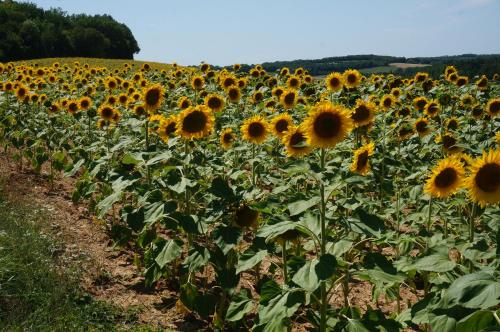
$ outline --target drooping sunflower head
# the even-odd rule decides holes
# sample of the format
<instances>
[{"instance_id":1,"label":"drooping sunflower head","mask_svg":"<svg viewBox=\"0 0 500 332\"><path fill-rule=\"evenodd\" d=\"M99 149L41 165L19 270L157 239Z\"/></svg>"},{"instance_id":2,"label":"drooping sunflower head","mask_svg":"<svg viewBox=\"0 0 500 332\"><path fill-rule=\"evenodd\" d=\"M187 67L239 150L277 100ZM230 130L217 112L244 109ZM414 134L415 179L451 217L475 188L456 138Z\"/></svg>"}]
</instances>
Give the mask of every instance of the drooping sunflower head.
<instances>
[{"instance_id":1,"label":"drooping sunflower head","mask_svg":"<svg viewBox=\"0 0 500 332\"><path fill-rule=\"evenodd\" d=\"M440 137L440 140L443 147L446 152L451 154L456 153L460 151L460 149L456 144L458 143L457 138L450 133L446 133Z\"/></svg>"},{"instance_id":2,"label":"drooping sunflower head","mask_svg":"<svg viewBox=\"0 0 500 332\"><path fill-rule=\"evenodd\" d=\"M425 97L421 96L422 97L418 97L414 98L413 103L414 106L417 110L422 111L423 111L426 106L428 102L428 101Z\"/></svg>"},{"instance_id":3,"label":"drooping sunflower head","mask_svg":"<svg viewBox=\"0 0 500 332\"><path fill-rule=\"evenodd\" d=\"M144 89L143 92L143 98L144 106L148 111L152 111L156 110L160 107L163 102L164 98L164 90L162 86L158 84L155 84Z\"/></svg>"},{"instance_id":4,"label":"drooping sunflower head","mask_svg":"<svg viewBox=\"0 0 500 332\"><path fill-rule=\"evenodd\" d=\"M224 107L224 101L223 97L217 94L213 93L206 96L204 101L206 106L209 108L214 112L220 112Z\"/></svg>"},{"instance_id":5,"label":"drooping sunflower head","mask_svg":"<svg viewBox=\"0 0 500 332\"><path fill-rule=\"evenodd\" d=\"M75 115L78 111L79 110L78 101L74 100L70 100L69 102L68 100L67 107L66 105L67 110L70 114Z\"/></svg>"},{"instance_id":6,"label":"drooping sunflower head","mask_svg":"<svg viewBox=\"0 0 500 332\"><path fill-rule=\"evenodd\" d=\"M177 128L177 115L173 115L169 117L161 120L157 130L158 135L160 136L165 143L168 142L169 138L173 137L175 135Z\"/></svg>"},{"instance_id":7,"label":"drooping sunflower head","mask_svg":"<svg viewBox=\"0 0 500 332\"><path fill-rule=\"evenodd\" d=\"M177 105L181 110L187 109L187 108L191 106L191 102L189 98L185 96L181 96L178 100Z\"/></svg>"},{"instance_id":8,"label":"drooping sunflower head","mask_svg":"<svg viewBox=\"0 0 500 332\"><path fill-rule=\"evenodd\" d=\"M445 78L449 81L453 83L456 83L459 77L458 73L457 72L453 72L451 73Z\"/></svg>"},{"instance_id":9,"label":"drooping sunflower head","mask_svg":"<svg viewBox=\"0 0 500 332\"><path fill-rule=\"evenodd\" d=\"M351 171L362 175L366 175L370 169L369 161L369 157L374 154L374 143L372 142L365 145L356 150L355 150L352 162L350 168Z\"/></svg>"},{"instance_id":10,"label":"drooping sunflower head","mask_svg":"<svg viewBox=\"0 0 500 332\"><path fill-rule=\"evenodd\" d=\"M134 108L134 114L139 117L142 117L147 115L147 111L143 105L136 105Z\"/></svg>"},{"instance_id":11,"label":"drooping sunflower head","mask_svg":"<svg viewBox=\"0 0 500 332\"><path fill-rule=\"evenodd\" d=\"M465 171L463 166L460 161L453 157L448 157L448 158L441 160L432 171L432 172L424 187L424 191L433 197L444 198L451 196L463 187Z\"/></svg>"},{"instance_id":12,"label":"drooping sunflower head","mask_svg":"<svg viewBox=\"0 0 500 332\"><path fill-rule=\"evenodd\" d=\"M396 104L396 100L394 96L391 94L386 94L381 98L379 106L383 109L386 110L390 110Z\"/></svg>"},{"instance_id":13,"label":"drooping sunflower head","mask_svg":"<svg viewBox=\"0 0 500 332\"><path fill-rule=\"evenodd\" d=\"M220 142L225 150L230 149L236 139L236 136L232 129L233 128L226 128L224 129L223 129L220 135Z\"/></svg>"},{"instance_id":14,"label":"drooping sunflower head","mask_svg":"<svg viewBox=\"0 0 500 332\"><path fill-rule=\"evenodd\" d=\"M438 101L436 100L430 100L425 106L425 114L429 116L430 117L434 117L440 112L441 108Z\"/></svg>"},{"instance_id":15,"label":"drooping sunflower head","mask_svg":"<svg viewBox=\"0 0 500 332\"><path fill-rule=\"evenodd\" d=\"M290 74L290 72L289 68L285 67L283 67L280 71L280 75L282 76L286 76Z\"/></svg>"},{"instance_id":16,"label":"drooping sunflower head","mask_svg":"<svg viewBox=\"0 0 500 332\"><path fill-rule=\"evenodd\" d=\"M280 97L280 102L282 106L286 109L290 109L294 107L297 103L298 95L297 91L294 89L288 89L284 90Z\"/></svg>"},{"instance_id":17,"label":"drooping sunflower head","mask_svg":"<svg viewBox=\"0 0 500 332\"><path fill-rule=\"evenodd\" d=\"M431 129L429 122L426 118L420 118L416 120L414 124L414 128L418 135L421 137L425 136L430 133Z\"/></svg>"},{"instance_id":18,"label":"drooping sunflower head","mask_svg":"<svg viewBox=\"0 0 500 332\"><path fill-rule=\"evenodd\" d=\"M88 97L83 97L78 100L79 109L82 110L88 110L92 105L92 100Z\"/></svg>"},{"instance_id":19,"label":"drooping sunflower head","mask_svg":"<svg viewBox=\"0 0 500 332\"><path fill-rule=\"evenodd\" d=\"M500 151L496 150L491 150L487 152L485 150L482 156L473 161L472 165L470 167L470 175L466 180L466 185L470 199L482 207L483 207L500 203Z\"/></svg>"},{"instance_id":20,"label":"drooping sunflower head","mask_svg":"<svg viewBox=\"0 0 500 332\"><path fill-rule=\"evenodd\" d=\"M374 103L360 99L357 99L356 104L351 114L351 118L355 127L359 127L364 126L372 122L374 118L376 110L376 107Z\"/></svg>"},{"instance_id":21,"label":"drooping sunflower head","mask_svg":"<svg viewBox=\"0 0 500 332\"><path fill-rule=\"evenodd\" d=\"M253 228L257 227L260 215L259 211L253 209L246 204L244 204L235 211L234 216L234 223L237 227L244 228Z\"/></svg>"},{"instance_id":22,"label":"drooping sunflower head","mask_svg":"<svg viewBox=\"0 0 500 332\"><path fill-rule=\"evenodd\" d=\"M341 73L335 72L331 72L325 79L326 86L328 90L333 91L338 91L342 89L344 82L343 84L344 77Z\"/></svg>"},{"instance_id":23,"label":"drooping sunflower head","mask_svg":"<svg viewBox=\"0 0 500 332\"><path fill-rule=\"evenodd\" d=\"M413 127L408 123L402 123L397 131L397 136L400 141L406 140L408 138L414 133L413 131Z\"/></svg>"},{"instance_id":24,"label":"drooping sunflower head","mask_svg":"<svg viewBox=\"0 0 500 332\"><path fill-rule=\"evenodd\" d=\"M345 86L349 88L354 88L358 86L361 82L362 77L361 73L357 70L346 70L343 75L343 81Z\"/></svg>"},{"instance_id":25,"label":"drooping sunflower head","mask_svg":"<svg viewBox=\"0 0 500 332\"><path fill-rule=\"evenodd\" d=\"M273 96L278 98L279 99L283 93L284 91L285 90L281 87L276 87L272 89L272 94Z\"/></svg>"},{"instance_id":26,"label":"drooping sunflower head","mask_svg":"<svg viewBox=\"0 0 500 332\"><path fill-rule=\"evenodd\" d=\"M263 143L266 139L269 133L269 126L267 122L259 115L257 115L252 117L245 120L242 125L240 129L244 139L251 143L255 144L259 144Z\"/></svg>"},{"instance_id":27,"label":"drooping sunflower head","mask_svg":"<svg viewBox=\"0 0 500 332\"><path fill-rule=\"evenodd\" d=\"M274 117L271 121L271 129L275 136L279 138L282 138L286 131L293 126L293 121L291 116L287 113L283 113Z\"/></svg>"},{"instance_id":28,"label":"drooping sunflower head","mask_svg":"<svg viewBox=\"0 0 500 332\"><path fill-rule=\"evenodd\" d=\"M410 115L411 113L410 107L404 106L400 108L399 108L397 112L397 115L400 117L406 117Z\"/></svg>"},{"instance_id":29,"label":"drooping sunflower head","mask_svg":"<svg viewBox=\"0 0 500 332\"><path fill-rule=\"evenodd\" d=\"M191 80L191 85L194 90L199 90L203 89L204 85L205 85L205 81L203 77L201 76L194 76Z\"/></svg>"},{"instance_id":30,"label":"drooping sunflower head","mask_svg":"<svg viewBox=\"0 0 500 332\"><path fill-rule=\"evenodd\" d=\"M491 117L495 117L499 115L500 115L500 98L497 98L489 100L486 106L486 111Z\"/></svg>"},{"instance_id":31,"label":"drooping sunflower head","mask_svg":"<svg viewBox=\"0 0 500 332\"><path fill-rule=\"evenodd\" d=\"M476 81L476 85L479 89L484 90L486 90L488 87L488 80L487 76L483 75L482 75L480 79Z\"/></svg>"},{"instance_id":32,"label":"drooping sunflower head","mask_svg":"<svg viewBox=\"0 0 500 332\"><path fill-rule=\"evenodd\" d=\"M429 78L429 74L425 72L419 72L415 75L415 77L414 79L416 83L421 83L425 81Z\"/></svg>"},{"instance_id":33,"label":"drooping sunflower head","mask_svg":"<svg viewBox=\"0 0 500 332\"><path fill-rule=\"evenodd\" d=\"M353 122L349 110L340 105L335 105L329 102L322 102L313 107L304 122L304 129L306 132L307 143L314 147L324 148L333 147L347 136L353 128Z\"/></svg>"},{"instance_id":34,"label":"drooping sunflower head","mask_svg":"<svg viewBox=\"0 0 500 332\"><path fill-rule=\"evenodd\" d=\"M473 105L471 113L474 118L476 119L480 119L484 115L484 111L480 104Z\"/></svg>"},{"instance_id":35,"label":"drooping sunflower head","mask_svg":"<svg viewBox=\"0 0 500 332\"><path fill-rule=\"evenodd\" d=\"M286 151L288 157L298 157L306 155L310 153L313 148L307 144L307 140L305 135L305 131L299 126L295 126L291 125L282 137L282 143L284 144Z\"/></svg>"},{"instance_id":36,"label":"drooping sunflower head","mask_svg":"<svg viewBox=\"0 0 500 332\"><path fill-rule=\"evenodd\" d=\"M100 106L98 110L98 113L102 120L109 122L113 121L113 120L115 117L116 110L110 105L106 104L104 104Z\"/></svg>"},{"instance_id":37,"label":"drooping sunflower head","mask_svg":"<svg viewBox=\"0 0 500 332\"><path fill-rule=\"evenodd\" d=\"M231 86L231 87L227 89L227 96L230 101L234 103L238 103L241 97L241 92L239 88L235 86Z\"/></svg>"},{"instance_id":38,"label":"drooping sunflower head","mask_svg":"<svg viewBox=\"0 0 500 332\"><path fill-rule=\"evenodd\" d=\"M213 128L214 122L214 115L208 107L204 105L198 105L195 107L190 107L184 110L179 114L177 127L176 134L180 136L185 139L202 138L210 134Z\"/></svg>"},{"instance_id":39,"label":"drooping sunflower head","mask_svg":"<svg viewBox=\"0 0 500 332\"><path fill-rule=\"evenodd\" d=\"M459 125L458 119L455 117L450 117L446 122L446 129L449 131L454 131L458 129Z\"/></svg>"},{"instance_id":40,"label":"drooping sunflower head","mask_svg":"<svg viewBox=\"0 0 500 332\"><path fill-rule=\"evenodd\" d=\"M453 73L457 73L458 72L457 69L453 66L447 66L445 70L444 74L446 78L451 74Z\"/></svg>"}]
</instances>

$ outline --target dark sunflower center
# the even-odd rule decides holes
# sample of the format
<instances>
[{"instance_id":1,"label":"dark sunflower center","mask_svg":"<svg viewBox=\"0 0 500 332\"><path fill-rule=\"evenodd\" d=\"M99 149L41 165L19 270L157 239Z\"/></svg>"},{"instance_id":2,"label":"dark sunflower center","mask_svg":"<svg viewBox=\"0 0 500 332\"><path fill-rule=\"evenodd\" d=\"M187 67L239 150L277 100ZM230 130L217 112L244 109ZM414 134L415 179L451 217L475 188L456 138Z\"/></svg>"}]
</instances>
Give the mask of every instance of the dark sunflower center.
<instances>
[{"instance_id":1,"label":"dark sunflower center","mask_svg":"<svg viewBox=\"0 0 500 332\"><path fill-rule=\"evenodd\" d=\"M347 81L352 84L353 83L355 83L357 79L356 75L354 74L349 74L347 77Z\"/></svg>"},{"instance_id":2,"label":"dark sunflower center","mask_svg":"<svg viewBox=\"0 0 500 332\"><path fill-rule=\"evenodd\" d=\"M260 102L263 98L263 97L262 93L258 92L260 93L256 93L254 96L254 99L255 101Z\"/></svg>"},{"instance_id":3,"label":"dark sunflower center","mask_svg":"<svg viewBox=\"0 0 500 332\"><path fill-rule=\"evenodd\" d=\"M81 106L82 108L86 108L90 105L89 104L88 100L82 100L81 102Z\"/></svg>"},{"instance_id":4,"label":"dark sunflower center","mask_svg":"<svg viewBox=\"0 0 500 332\"><path fill-rule=\"evenodd\" d=\"M500 112L500 102L496 101L490 104L490 108L489 109L490 113L495 114Z\"/></svg>"},{"instance_id":5,"label":"dark sunflower center","mask_svg":"<svg viewBox=\"0 0 500 332\"><path fill-rule=\"evenodd\" d=\"M462 86L466 84L466 80L462 78L461 78L457 80L457 84L458 86Z\"/></svg>"},{"instance_id":6,"label":"dark sunflower center","mask_svg":"<svg viewBox=\"0 0 500 332\"><path fill-rule=\"evenodd\" d=\"M156 105L158 102L160 98L160 91L157 89L154 89L147 91L145 98L146 103L149 105Z\"/></svg>"},{"instance_id":7,"label":"dark sunflower center","mask_svg":"<svg viewBox=\"0 0 500 332\"><path fill-rule=\"evenodd\" d=\"M417 108L419 109L423 109L426 105L426 101L424 100L418 100L416 104ZM430 108L429 106L429 110L434 107L435 106L431 106Z\"/></svg>"},{"instance_id":8,"label":"dark sunflower center","mask_svg":"<svg viewBox=\"0 0 500 332\"><path fill-rule=\"evenodd\" d=\"M26 93L26 90L22 88L21 87L18 91L18 95L21 97L24 97Z\"/></svg>"},{"instance_id":9,"label":"dark sunflower center","mask_svg":"<svg viewBox=\"0 0 500 332\"><path fill-rule=\"evenodd\" d=\"M213 109L217 109L221 106L221 102L222 103L220 99L216 97L212 97L208 99L208 103L207 103L209 108Z\"/></svg>"},{"instance_id":10,"label":"dark sunflower center","mask_svg":"<svg viewBox=\"0 0 500 332\"><path fill-rule=\"evenodd\" d=\"M340 80L336 77L334 77L330 79L329 84L331 87L335 88L339 86L340 84Z\"/></svg>"},{"instance_id":11,"label":"dark sunflower center","mask_svg":"<svg viewBox=\"0 0 500 332\"><path fill-rule=\"evenodd\" d=\"M168 124L165 129L165 133L168 135L169 135L173 134L176 130L176 123L174 122L172 122Z\"/></svg>"},{"instance_id":12,"label":"dark sunflower center","mask_svg":"<svg viewBox=\"0 0 500 332\"><path fill-rule=\"evenodd\" d=\"M200 78L196 78L194 81L194 86L197 87L201 87L202 83L202 80Z\"/></svg>"},{"instance_id":13,"label":"dark sunflower center","mask_svg":"<svg viewBox=\"0 0 500 332\"><path fill-rule=\"evenodd\" d=\"M189 107L189 102L187 100L183 100L181 104L181 108L184 109L188 107Z\"/></svg>"},{"instance_id":14,"label":"dark sunflower center","mask_svg":"<svg viewBox=\"0 0 500 332\"><path fill-rule=\"evenodd\" d=\"M254 137L260 137L264 134L265 130L264 125L259 122L254 122L249 125L248 130L249 136Z\"/></svg>"},{"instance_id":15,"label":"dark sunflower center","mask_svg":"<svg viewBox=\"0 0 500 332\"><path fill-rule=\"evenodd\" d=\"M475 182L478 187L483 191L489 193L495 192L499 189L500 185L500 165L495 163L489 163L482 166L475 176Z\"/></svg>"},{"instance_id":16,"label":"dark sunflower center","mask_svg":"<svg viewBox=\"0 0 500 332\"><path fill-rule=\"evenodd\" d=\"M369 118L370 112L368 108L364 105L359 105L361 106L356 107L351 117L355 122L360 122L365 120Z\"/></svg>"},{"instance_id":17,"label":"dark sunflower center","mask_svg":"<svg viewBox=\"0 0 500 332\"><path fill-rule=\"evenodd\" d=\"M232 85L236 84L235 83L234 79L230 78L226 78L224 81L224 87L226 87L226 88L231 86Z\"/></svg>"},{"instance_id":18,"label":"dark sunflower center","mask_svg":"<svg viewBox=\"0 0 500 332\"><path fill-rule=\"evenodd\" d=\"M72 112L76 112L78 109L78 107L76 103L70 103L68 108L70 108L68 109Z\"/></svg>"},{"instance_id":19,"label":"dark sunflower center","mask_svg":"<svg viewBox=\"0 0 500 332\"><path fill-rule=\"evenodd\" d=\"M294 78L290 80L290 86L293 87L297 87L299 83L300 82L296 79Z\"/></svg>"},{"instance_id":20,"label":"dark sunflower center","mask_svg":"<svg viewBox=\"0 0 500 332\"><path fill-rule=\"evenodd\" d=\"M289 93L287 93L284 97L284 103L287 105L293 105L293 104L295 101L295 93L291 92Z\"/></svg>"},{"instance_id":21,"label":"dark sunflower center","mask_svg":"<svg viewBox=\"0 0 500 332\"><path fill-rule=\"evenodd\" d=\"M440 172L435 178L434 184L435 182L436 187L441 188L446 188L454 184L457 179L458 179L458 175L455 169L453 168L446 168Z\"/></svg>"},{"instance_id":22,"label":"dark sunflower center","mask_svg":"<svg viewBox=\"0 0 500 332\"><path fill-rule=\"evenodd\" d=\"M389 98L385 98L383 102L384 106L386 107L390 107L392 104L392 100Z\"/></svg>"},{"instance_id":23,"label":"dark sunflower center","mask_svg":"<svg viewBox=\"0 0 500 332\"><path fill-rule=\"evenodd\" d=\"M443 138L443 144L444 148L449 149L455 146L456 142L456 139L454 137L447 135L446 134Z\"/></svg>"},{"instance_id":24,"label":"dark sunflower center","mask_svg":"<svg viewBox=\"0 0 500 332\"><path fill-rule=\"evenodd\" d=\"M223 137L224 144L225 143L231 143L233 140L233 135L230 133L225 133Z\"/></svg>"},{"instance_id":25,"label":"dark sunflower center","mask_svg":"<svg viewBox=\"0 0 500 332\"><path fill-rule=\"evenodd\" d=\"M252 209L247 206L245 206L236 211L236 216L235 221L238 226L243 227L247 227L253 225L257 220L259 215L258 211L256 211Z\"/></svg>"},{"instance_id":26,"label":"dark sunflower center","mask_svg":"<svg viewBox=\"0 0 500 332\"><path fill-rule=\"evenodd\" d=\"M450 120L448 123L448 128L451 130L456 130L458 127L458 122L455 120Z\"/></svg>"},{"instance_id":27,"label":"dark sunflower center","mask_svg":"<svg viewBox=\"0 0 500 332\"><path fill-rule=\"evenodd\" d=\"M119 99L122 104L126 102L127 101L127 97L125 96L121 96Z\"/></svg>"},{"instance_id":28,"label":"dark sunflower center","mask_svg":"<svg viewBox=\"0 0 500 332\"><path fill-rule=\"evenodd\" d=\"M358 155L356 168L358 171L361 170L366 167L366 166L368 162L368 151L364 151L364 152Z\"/></svg>"},{"instance_id":29,"label":"dark sunflower center","mask_svg":"<svg viewBox=\"0 0 500 332\"><path fill-rule=\"evenodd\" d=\"M288 121L284 119L280 119L282 120L277 121L275 125L275 128L277 132L282 133L288 130Z\"/></svg>"},{"instance_id":30,"label":"dark sunflower center","mask_svg":"<svg viewBox=\"0 0 500 332\"><path fill-rule=\"evenodd\" d=\"M101 113L104 119L105 118L111 118L113 115L113 110L111 108L107 107L103 108L103 109Z\"/></svg>"},{"instance_id":31,"label":"dark sunflower center","mask_svg":"<svg viewBox=\"0 0 500 332\"><path fill-rule=\"evenodd\" d=\"M417 122L416 126L416 130L420 133L425 132L427 130L428 126L427 127L427 122L423 121L418 121L420 122Z\"/></svg>"},{"instance_id":32,"label":"dark sunflower center","mask_svg":"<svg viewBox=\"0 0 500 332\"><path fill-rule=\"evenodd\" d=\"M238 98L239 94L237 89L230 89L229 92L229 97L234 100Z\"/></svg>"},{"instance_id":33,"label":"dark sunflower center","mask_svg":"<svg viewBox=\"0 0 500 332\"><path fill-rule=\"evenodd\" d=\"M207 120L207 118L205 114L201 111L195 110L187 115L184 119L183 122L183 130L188 132L191 133L196 133L204 130L206 126Z\"/></svg>"},{"instance_id":34,"label":"dark sunflower center","mask_svg":"<svg viewBox=\"0 0 500 332\"><path fill-rule=\"evenodd\" d=\"M299 147L296 145L302 144L305 140L305 138L303 134L299 132L297 132L293 134L290 139L290 145L296 149L303 149L307 147L305 146L299 146Z\"/></svg>"},{"instance_id":35,"label":"dark sunflower center","mask_svg":"<svg viewBox=\"0 0 500 332\"><path fill-rule=\"evenodd\" d=\"M404 107L406 108L402 108L399 112L400 116L405 116L409 115L410 112L408 108Z\"/></svg>"},{"instance_id":36,"label":"dark sunflower center","mask_svg":"<svg viewBox=\"0 0 500 332\"><path fill-rule=\"evenodd\" d=\"M315 119L313 127L314 127L314 133L321 138L331 138L337 136L341 128L342 124L342 120L338 114L328 113L322 113Z\"/></svg>"},{"instance_id":37,"label":"dark sunflower center","mask_svg":"<svg viewBox=\"0 0 500 332\"><path fill-rule=\"evenodd\" d=\"M480 116L483 112L484 111L480 108L474 108L472 111L473 116L478 117L476 116Z\"/></svg>"}]
</instances>

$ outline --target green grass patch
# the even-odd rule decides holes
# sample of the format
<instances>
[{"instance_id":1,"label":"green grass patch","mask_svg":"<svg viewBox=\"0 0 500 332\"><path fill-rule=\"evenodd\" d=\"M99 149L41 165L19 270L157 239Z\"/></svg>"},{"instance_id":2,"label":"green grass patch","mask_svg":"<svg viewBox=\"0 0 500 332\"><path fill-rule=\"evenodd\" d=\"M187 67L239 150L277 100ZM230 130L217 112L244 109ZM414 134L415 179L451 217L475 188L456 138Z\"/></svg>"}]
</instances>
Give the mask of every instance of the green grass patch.
<instances>
[{"instance_id":1,"label":"green grass patch","mask_svg":"<svg viewBox=\"0 0 500 332\"><path fill-rule=\"evenodd\" d=\"M97 300L83 291L79 285L80 272L74 267L62 267L61 262L63 247L50 233L50 228L46 223L47 212L41 210L29 203L23 202L8 202L2 199L0 183L0 330L13 331L32 331L119 330L148 330L137 323L137 314L131 311L126 311Z\"/></svg>"}]
</instances>

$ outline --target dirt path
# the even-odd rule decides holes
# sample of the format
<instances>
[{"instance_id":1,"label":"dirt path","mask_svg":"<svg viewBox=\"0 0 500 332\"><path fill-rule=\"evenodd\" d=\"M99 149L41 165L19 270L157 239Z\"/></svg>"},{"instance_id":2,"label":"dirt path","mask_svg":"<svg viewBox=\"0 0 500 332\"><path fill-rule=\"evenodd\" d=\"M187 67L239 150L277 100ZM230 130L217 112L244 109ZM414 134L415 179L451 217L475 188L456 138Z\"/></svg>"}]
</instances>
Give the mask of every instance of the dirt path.
<instances>
[{"instance_id":1,"label":"dirt path","mask_svg":"<svg viewBox=\"0 0 500 332\"><path fill-rule=\"evenodd\" d=\"M133 253L112 247L112 243L106 233L104 227L96 222L83 204L73 204L70 197L75 180L68 178L60 178L55 181L54 189L50 191L50 186L45 176L35 174L29 169L20 170L17 164L7 158L4 154L0 154L0 178L3 182L3 189L7 199L12 201L21 200L28 201L46 210L49 217L48 223L53 229L58 238L62 238L65 245L65 252L62 256L70 263L79 264L85 272L82 278L84 289L98 299L126 309L135 308L139 310L139 318L141 322L156 328L160 328L183 331L192 331L200 327L196 322L180 313L175 306L177 294L159 286L151 291L144 287L144 279L133 263Z\"/></svg>"}]
</instances>

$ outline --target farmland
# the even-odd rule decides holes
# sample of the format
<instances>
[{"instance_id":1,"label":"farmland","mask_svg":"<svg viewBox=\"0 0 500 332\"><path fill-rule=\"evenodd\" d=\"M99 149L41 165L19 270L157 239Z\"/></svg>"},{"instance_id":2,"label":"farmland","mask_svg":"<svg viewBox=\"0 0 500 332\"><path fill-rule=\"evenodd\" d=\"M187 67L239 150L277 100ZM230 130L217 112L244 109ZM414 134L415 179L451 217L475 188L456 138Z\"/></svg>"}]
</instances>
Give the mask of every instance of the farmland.
<instances>
[{"instance_id":1,"label":"farmland","mask_svg":"<svg viewBox=\"0 0 500 332\"><path fill-rule=\"evenodd\" d=\"M410 78L347 70L316 79L303 68L268 71L259 64L244 72L239 64L228 68L214 68L207 64L189 67L122 60L52 59L0 64L0 139L3 157L19 174L28 169L55 195L62 190L59 185L63 181L68 191L64 207L84 206L105 240L128 255L122 265L136 273L149 292L169 291L169 314L190 322L200 330L255 331L317 330L324 331L386 331L409 330L456 331L493 330L499 326L498 250L500 210L500 86L498 76L467 77L451 65L436 80L423 71Z\"/></svg>"}]
</instances>

